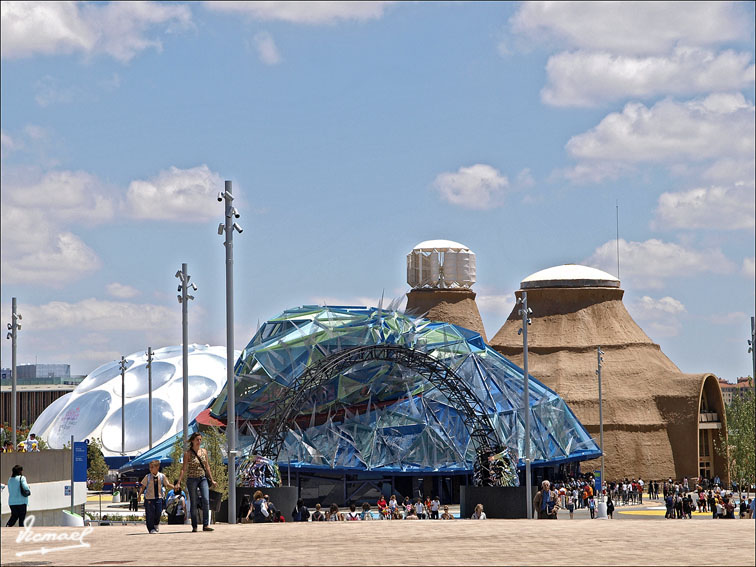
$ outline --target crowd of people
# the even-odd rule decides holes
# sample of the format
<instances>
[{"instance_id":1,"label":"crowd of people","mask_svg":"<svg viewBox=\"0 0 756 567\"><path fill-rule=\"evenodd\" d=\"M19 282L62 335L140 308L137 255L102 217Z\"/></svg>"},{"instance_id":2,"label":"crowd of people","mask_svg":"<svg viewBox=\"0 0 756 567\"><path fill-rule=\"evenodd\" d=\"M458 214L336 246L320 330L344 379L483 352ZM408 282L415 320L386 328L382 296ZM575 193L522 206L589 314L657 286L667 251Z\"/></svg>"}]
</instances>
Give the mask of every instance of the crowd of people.
<instances>
[{"instance_id":1,"label":"crowd of people","mask_svg":"<svg viewBox=\"0 0 756 567\"><path fill-rule=\"evenodd\" d=\"M32 433L24 440L19 442L15 448L12 441L6 440L2 446L2 453L21 452L40 452L40 444L36 437L36 434Z\"/></svg>"},{"instance_id":2,"label":"crowd of people","mask_svg":"<svg viewBox=\"0 0 756 567\"><path fill-rule=\"evenodd\" d=\"M319 502L311 512L305 505L300 498L291 514L294 522L396 520L452 520L456 518L450 511L448 505L442 505L438 497L416 498L412 500L406 496L401 503L393 494L387 501L382 494L376 502L376 511L367 500L359 507L354 503L350 503L348 512L342 512L335 502L325 511ZM245 523L285 522L285 517L268 496L258 489L251 498L245 494L239 509L238 522ZM483 504L477 504L471 519L486 519Z\"/></svg>"}]
</instances>

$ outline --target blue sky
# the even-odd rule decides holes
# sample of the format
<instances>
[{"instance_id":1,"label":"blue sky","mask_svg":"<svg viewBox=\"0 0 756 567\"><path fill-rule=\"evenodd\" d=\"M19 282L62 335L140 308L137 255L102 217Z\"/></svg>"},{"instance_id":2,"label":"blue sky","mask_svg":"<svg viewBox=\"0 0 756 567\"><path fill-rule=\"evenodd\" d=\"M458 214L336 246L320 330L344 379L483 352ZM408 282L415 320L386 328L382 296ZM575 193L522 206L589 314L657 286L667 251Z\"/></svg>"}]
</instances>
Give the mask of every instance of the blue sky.
<instances>
[{"instance_id":1,"label":"blue sky","mask_svg":"<svg viewBox=\"0 0 756 567\"><path fill-rule=\"evenodd\" d=\"M463 242L478 255L478 303L490 338L511 312L518 283L530 273L561 263L584 263L616 274L615 212L619 203L621 277L627 309L646 332L684 372L710 371L729 380L751 373L746 343L754 310L754 12L753 3L375 3L356 2L72 3L2 2L2 322L10 321L10 298L16 295L24 318L19 340L19 362L70 362L74 373L84 373L123 354L180 343L181 329L174 274L184 261L200 290L190 308L190 341L224 345L224 250L216 229L224 212L214 196L230 178L245 232L235 238L236 348L244 347L260 322L289 307L308 303L375 304L383 293L389 300L406 293L405 255L421 240L440 238ZM2 342L2 365L10 365L10 341Z\"/></svg>"}]
</instances>

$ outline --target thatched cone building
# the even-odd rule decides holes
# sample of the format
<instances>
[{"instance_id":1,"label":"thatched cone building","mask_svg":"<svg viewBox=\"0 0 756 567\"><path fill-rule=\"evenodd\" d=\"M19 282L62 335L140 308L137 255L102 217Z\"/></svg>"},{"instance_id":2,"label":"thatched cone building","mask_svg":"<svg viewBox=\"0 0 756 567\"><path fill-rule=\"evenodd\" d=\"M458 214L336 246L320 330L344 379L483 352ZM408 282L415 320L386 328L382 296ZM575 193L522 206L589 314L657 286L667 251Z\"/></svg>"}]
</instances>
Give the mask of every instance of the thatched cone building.
<instances>
[{"instance_id":1,"label":"thatched cone building","mask_svg":"<svg viewBox=\"0 0 756 567\"><path fill-rule=\"evenodd\" d=\"M407 281L412 289L407 295L406 311L418 315L422 315L432 320L448 322L480 333L481 337L486 341L484 326L475 299L476 295L470 288L475 283L476 273L476 265L475 254L467 247L456 242L445 240L431 240L418 244L407 257Z\"/></svg>"},{"instance_id":2,"label":"thatched cone building","mask_svg":"<svg viewBox=\"0 0 756 567\"><path fill-rule=\"evenodd\" d=\"M720 456L715 449L714 440L726 433L724 404L717 378L711 374L684 374L643 331L630 316L623 303L619 280L604 272L584 266L564 265L537 272L521 282L518 300L525 291L532 313L528 336L529 373L554 390L565 400L597 442L599 438L599 412L597 375L597 346L603 350L602 383L605 466L605 479L609 481L627 477L640 477L645 480L704 476L728 481L727 459ZM517 305L490 344L513 362L522 365L521 317ZM599 469L600 461L583 462L583 470Z\"/></svg>"}]
</instances>

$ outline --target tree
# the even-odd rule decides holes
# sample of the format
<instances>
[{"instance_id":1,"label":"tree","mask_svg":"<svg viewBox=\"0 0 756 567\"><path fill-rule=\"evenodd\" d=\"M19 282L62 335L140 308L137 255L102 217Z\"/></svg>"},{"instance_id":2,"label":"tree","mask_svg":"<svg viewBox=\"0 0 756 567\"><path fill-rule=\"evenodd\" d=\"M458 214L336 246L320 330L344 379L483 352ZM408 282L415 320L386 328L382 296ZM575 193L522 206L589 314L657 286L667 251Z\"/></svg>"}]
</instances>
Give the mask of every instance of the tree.
<instances>
[{"instance_id":1,"label":"tree","mask_svg":"<svg viewBox=\"0 0 756 567\"><path fill-rule=\"evenodd\" d=\"M183 465L182 463L183 451L183 438L182 434L177 435L172 447L170 455L172 461L171 464L161 470L172 484L178 479Z\"/></svg>"},{"instance_id":2,"label":"tree","mask_svg":"<svg viewBox=\"0 0 756 567\"><path fill-rule=\"evenodd\" d=\"M753 388L749 387L743 395L734 396L731 404L726 407L729 454L730 460L730 478L740 483L746 482L746 486L756 483L756 432L754 420L756 413L756 406ZM721 447L720 454L725 454Z\"/></svg>"},{"instance_id":3,"label":"tree","mask_svg":"<svg viewBox=\"0 0 756 567\"><path fill-rule=\"evenodd\" d=\"M98 491L102 490L105 478L109 470L104 458L102 451L102 446L100 442L97 438L92 438L88 446L87 454L88 468L87 473L88 479L92 481L91 486L93 490Z\"/></svg>"},{"instance_id":4,"label":"tree","mask_svg":"<svg viewBox=\"0 0 756 567\"><path fill-rule=\"evenodd\" d=\"M203 444L208 453L209 467L214 480L218 485L213 489L222 493L225 500L228 496L228 474L227 467L223 461L223 449L225 448L226 438L219 428L211 426L202 432L203 436Z\"/></svg>"}]
</instances>

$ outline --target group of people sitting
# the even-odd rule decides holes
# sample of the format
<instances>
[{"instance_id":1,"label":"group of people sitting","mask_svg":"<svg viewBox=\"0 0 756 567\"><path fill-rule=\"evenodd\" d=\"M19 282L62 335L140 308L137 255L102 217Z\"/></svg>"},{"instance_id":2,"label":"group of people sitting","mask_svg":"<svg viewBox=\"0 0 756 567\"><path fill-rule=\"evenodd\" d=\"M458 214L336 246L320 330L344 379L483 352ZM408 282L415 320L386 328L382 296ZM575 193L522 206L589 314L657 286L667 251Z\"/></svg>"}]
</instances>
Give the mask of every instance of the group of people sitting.
<instances>
[{"instance_id":1,"label":"group of people sitting","mask_svg":"<svg viewBox=\"0 0 756 567\"><path fill-rule=\"evenodd\" d=\"M384 520L412 520L429 519L452 520L456 518L450 513L448 505L442 506L438 497L431 499L416 498L414 502L407 496L400 505L394 494L387 502L382 494L377 502L377 511L374 513L369 502L364 502L359 509L355 503L350 504L348 512L341 512L337 503L331 504L328 510L323 510L320 503L316 504L315 508L312 512L305 506L303 500L299 499L291 514L294 522L319 521L366 521L379 519ZM246 494L240 507L238 518L241 523L285 522L285 517L275 506L268 495L257 489L251 500ZM487 519L482 504L478 504L471 519Z\"/></svg>"}]
</instances>

